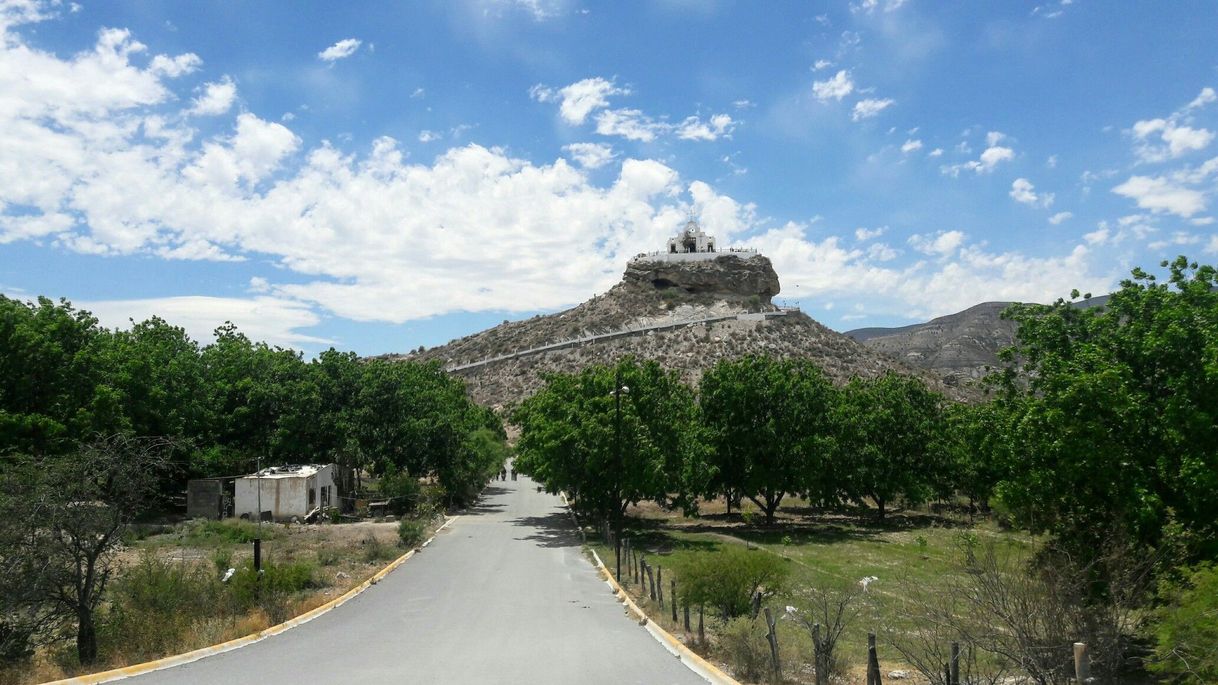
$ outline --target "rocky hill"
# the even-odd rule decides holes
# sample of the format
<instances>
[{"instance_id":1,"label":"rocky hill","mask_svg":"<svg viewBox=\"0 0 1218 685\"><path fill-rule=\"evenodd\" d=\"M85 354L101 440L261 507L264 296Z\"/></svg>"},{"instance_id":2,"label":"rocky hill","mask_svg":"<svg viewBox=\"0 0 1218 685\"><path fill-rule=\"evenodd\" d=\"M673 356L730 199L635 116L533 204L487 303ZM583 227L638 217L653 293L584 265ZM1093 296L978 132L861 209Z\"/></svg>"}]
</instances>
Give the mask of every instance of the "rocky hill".
<instances>
[{"instance_id":1,"label":"rocky hill","mask_svg":"<svg viewBox=\"0 0 1218 685\"><path fill-rule=\"evenodd\" d=\"M865 328L848 331L847 335L872 349L902 361L906 364L933 372L950 385L960 385L980 378L1000 366L998 351L1014 344L1017 327L1014 321L1004 320L999 316L1012 302L986 302L956 313L934 319L929 322L894 328ZM1074 303L1079 307L1102 306L1108 299L1106 295Z\"/></svg>"},{"instance_id":2,"label":"rocky hill","mask_svg":"<svg viewBox=\"0 0 1218 685\"><path fill-rule=\"evenodd\" d=\"M870 349L847 336L831 330L799 312L783 310L770 303L781 287L769 259L752 252L728 252L711 259L684 261L638 258L630 262L621 281L607 292L566 311L503 324L435 348L388 358L441 361L453 372L466 378L475 400L491 406L510 406L539 389L545 372L573 372L594 363L611 363L625 354L657 361L667 368L678 370L687 382L696 383L703 371L719 360L756 353L812 359L834 380L841 383L854 376L873 377L889 370L921 376L933 386L959 399L969 398L971 390L946 386L937 378Z\"/></svg>"}]
</instances>

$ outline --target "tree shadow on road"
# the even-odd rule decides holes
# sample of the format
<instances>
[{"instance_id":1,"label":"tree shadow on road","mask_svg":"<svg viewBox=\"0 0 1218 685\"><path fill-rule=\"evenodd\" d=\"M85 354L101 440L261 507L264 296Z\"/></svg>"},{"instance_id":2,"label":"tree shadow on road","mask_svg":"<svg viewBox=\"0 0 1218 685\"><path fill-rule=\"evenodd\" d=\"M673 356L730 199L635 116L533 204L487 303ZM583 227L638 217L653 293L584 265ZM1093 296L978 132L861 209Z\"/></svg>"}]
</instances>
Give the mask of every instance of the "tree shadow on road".
<instances>
[{"instance_id":1,"label":"tree shadow on road","mask_svg":"<svg viewBox=\"0 0 1218 685\"><path fill-rule=\"evenodd\" d=\"M550 514L537 516L530 516L514 519L509 522L515 525L534 529L532 533L515 539L525 541L534 541L538 546L547 548L578 547L583 543L565 510L557 510Z\"/></svg>"}]
</instances>

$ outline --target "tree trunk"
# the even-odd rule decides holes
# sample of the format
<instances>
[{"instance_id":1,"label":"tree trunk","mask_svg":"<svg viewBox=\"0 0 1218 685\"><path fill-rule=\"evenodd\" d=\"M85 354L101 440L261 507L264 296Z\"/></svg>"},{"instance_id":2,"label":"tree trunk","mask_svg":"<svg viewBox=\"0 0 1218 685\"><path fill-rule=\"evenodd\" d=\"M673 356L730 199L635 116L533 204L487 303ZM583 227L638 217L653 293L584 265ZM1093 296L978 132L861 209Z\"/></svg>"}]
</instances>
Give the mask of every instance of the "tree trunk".
<instances>
[{"instance_id":1,"label":"tree trunk","mask_svg":"<svg viewBox=\"0 0 1218 685\"><path fill-rule=\"evenodd\" d=\"M885 499L880 497L874 497L878 508L878 517L880 522L885 521L885 516L886 512L885 507Z\"/></svg>"},{"instance_id":2,"label":"tree trunk","mask_svg":"<svg viewBox=\"0 0 1218 685\"><path fill-rule=\"evenodd\" d=\"M97 642L93 610L85 606L80 606L77 611L78 624L77 643L78 659L81 665L91 665L97 660Z\"/></svg>"}]
</instances>

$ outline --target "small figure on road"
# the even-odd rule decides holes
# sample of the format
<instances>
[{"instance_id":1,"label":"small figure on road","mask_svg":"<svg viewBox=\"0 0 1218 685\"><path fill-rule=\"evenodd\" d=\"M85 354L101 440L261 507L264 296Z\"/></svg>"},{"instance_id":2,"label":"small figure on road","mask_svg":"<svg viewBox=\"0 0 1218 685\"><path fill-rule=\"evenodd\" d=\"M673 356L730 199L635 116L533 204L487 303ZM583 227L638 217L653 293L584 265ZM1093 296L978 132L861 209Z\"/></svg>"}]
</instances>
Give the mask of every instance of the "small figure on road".
<instances>
[{"instance_id":1,"label":"small figure on road","mask_svg":"<svg viewBox=\"0 0 1218 685\"><path fill-rule=\"evenodd\" d=\"M509 469L510 476L512 481L516 481L517 479L515 470L512 468L513 469Z\"/></svg>"},{"instance_id":2,"label":"small figure on road","mask_svg":"<svg viewBox=\"0 0 1218 685\"><path fill-rule=\"evenodd\" d=\"M506 481L507 472L505 468L501 468L500 475L500 480L502 481Z\"/></svg>"}]
</instances>

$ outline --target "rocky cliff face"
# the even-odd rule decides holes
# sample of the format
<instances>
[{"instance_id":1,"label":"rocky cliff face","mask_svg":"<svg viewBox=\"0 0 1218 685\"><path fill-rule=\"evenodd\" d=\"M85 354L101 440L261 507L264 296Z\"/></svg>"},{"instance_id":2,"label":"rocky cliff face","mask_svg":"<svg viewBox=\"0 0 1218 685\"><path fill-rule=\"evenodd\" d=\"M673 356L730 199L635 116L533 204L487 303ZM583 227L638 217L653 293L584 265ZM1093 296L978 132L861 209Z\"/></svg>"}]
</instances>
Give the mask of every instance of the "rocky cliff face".
<instances>
[{"instance_id":1,"label":"rocky cliff face","mask_svg":"<svg viewBox=\"0 0 1218 685\"><path fill-rule=\"evenodd\" d=\"M508 357L454 372L466 379L475 401L491 406L510 407L539 389L547 372L575 372L591 364L610 364L625 355L658 361L663 367L678 371L686 382L697 383L703 371L721 359L761 353L783 358L808 358L818 364L830 378L839 383L856 376L874 377L888 371L920 376L932 386L958 399L971 399L975 394L971 389L946 387L937 377L872 350L798 312L781 312L770 301L779 290L779 281L768 259L759 255L748 257L725 255L713 260L665 263L637 261L628 266L621 282L605 293L563 312L506 323L436 348L388 358L438 361L451 368L499 357ZM518 353L559 342L621 332L631 332L535 353Z\"/></svg>"},{"instance_id":2,"label":"rocky cliff face","mask_svg":"<svg viewBox=\"0 0 1218 685\"><path fill-rule=\"evenodd\" d=\"M724 253L712 260L681 262L667 262L644 259L632 260L628 265L622 281L623 285L654 289L661 291L675 289L691 295L712 295L727 299L735 299L756 297L762 304L769 305L773 296L780 292L779 279L768 258L754 253Z\"/></svg>"}]
</instances>

